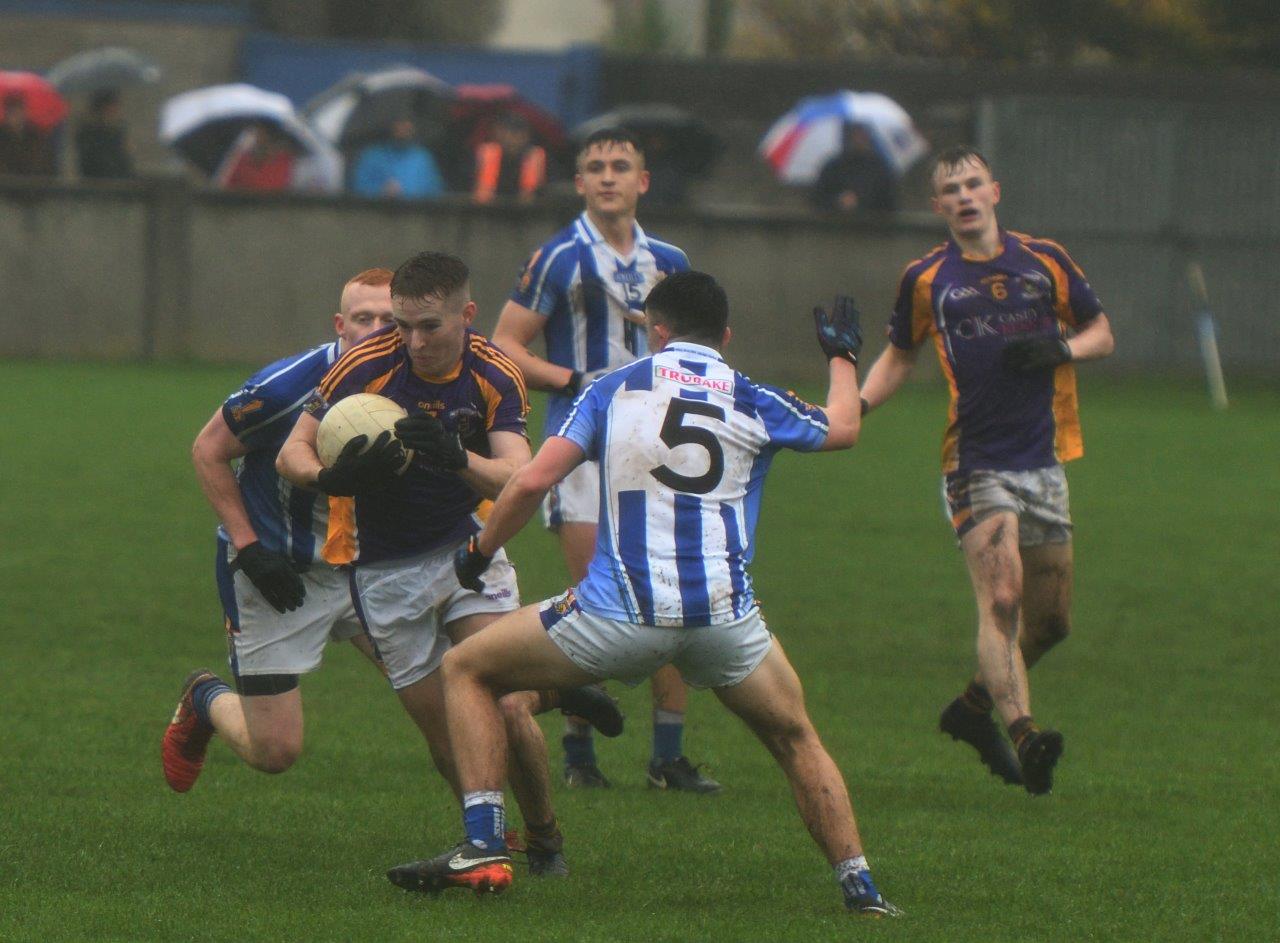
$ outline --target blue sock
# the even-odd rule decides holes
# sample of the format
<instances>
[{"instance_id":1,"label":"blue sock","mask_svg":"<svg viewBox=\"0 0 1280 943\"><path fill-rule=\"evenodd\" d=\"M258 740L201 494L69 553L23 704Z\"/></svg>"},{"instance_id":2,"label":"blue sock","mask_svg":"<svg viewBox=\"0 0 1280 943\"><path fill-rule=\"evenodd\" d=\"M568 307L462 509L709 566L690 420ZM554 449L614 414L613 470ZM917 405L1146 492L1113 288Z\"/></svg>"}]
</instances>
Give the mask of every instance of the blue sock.
<instances>
[{"instance_id":1,"label":"blue sock","mask_svg":"<svg viewBox=\"0 0 1280 943\"><path fill-rule=\"evenodd\" d=\"M479 791L468 793L464 796L463 809L464 825L467 839L474 845L483 850L499 851L506 850L504 797L502 791Z\"/></svg>"},{"instance_id":2,"label":"blue sock","mask_svg":"<svg viewBox=\"0 0 1280 943\"><path fill-rule=\"evenodd\" d=\"M589 732L585 734L569 733L564 736L562 742L564 750L566 767L584 767L596 765L596 757L593 738Z\"/></svg>"},{"instance_id":3,"label":"blue sock","mask_svg":"<svg viewBox=\"0 0 1280 943\"><path fill-rule=\"evenodd\" d=\"M654 715L652 760L657 763L674 761L683 755L682 741L683 743L684 717L683 713L659 710L655 710Z\"/></svg>"},{"instance_id":4,"label":"blue sock","mask_svg":"<svg viewBox=\"0 0 1280 943\"><path fill-rule=\"evenodd\" d=\"M193 707L197 716L204 724L212 726L209 711L214 699L224 693L230 692L231 688L220 679L213 677L197 684L192 691L192 697Z\"/></svg>"},{"instance_id":5,"label":"blue sock","mask_svg":"<svg viewBox=\"0 0 1280 943\"><path fill-rule=\"evenodd\" d=\"M836 865L834 869L846 899L869 898L874 899L879 898L880 894L872 878L865 856L859 856L842 861Z\"/></svg>"}]
</instances>

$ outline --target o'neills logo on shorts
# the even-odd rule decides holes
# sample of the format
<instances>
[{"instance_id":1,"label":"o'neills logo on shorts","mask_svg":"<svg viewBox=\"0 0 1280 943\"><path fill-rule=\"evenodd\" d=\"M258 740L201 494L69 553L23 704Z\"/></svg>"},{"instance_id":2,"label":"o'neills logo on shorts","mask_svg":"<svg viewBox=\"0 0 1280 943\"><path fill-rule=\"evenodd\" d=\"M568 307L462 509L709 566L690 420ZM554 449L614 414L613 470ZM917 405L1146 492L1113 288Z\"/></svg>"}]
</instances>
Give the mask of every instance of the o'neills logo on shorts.
<instances>
[{"instance_id":1,"label":"o'neills logo on shorts","mask_svg":"<svg viewBox=\"0 0 1280 943\"><path fill-rule=\"evenodd\" d=\"M733 381L729 379L719 379L709 378L659 365L656 370L658 376L678 383L682 385L704 388L727 394L731 394L733 390Z\"/></svg>"},{"instance_id":2,"label":"o'neills logo on shorts","mask_svg":"<svg viewBox=\"0 0 1280 943\"><path fill-rule=\"evenodd\" d=\"M508 588L505 588L499 591L491 593L487 592L483 594L484 598L493 601L508 598L512 595L512 591Z\"/></svg>"}]
</instances>

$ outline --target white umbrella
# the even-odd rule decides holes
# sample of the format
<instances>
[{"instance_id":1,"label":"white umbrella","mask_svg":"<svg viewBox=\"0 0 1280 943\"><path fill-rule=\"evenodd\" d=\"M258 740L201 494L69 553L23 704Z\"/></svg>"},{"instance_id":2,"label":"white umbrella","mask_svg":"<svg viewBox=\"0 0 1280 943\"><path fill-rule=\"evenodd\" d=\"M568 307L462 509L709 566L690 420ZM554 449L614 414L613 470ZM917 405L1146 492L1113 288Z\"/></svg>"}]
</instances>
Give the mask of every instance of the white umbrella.
<instances>
[{"instance_id":1,"label":"white umbrella","mask_svg":"<svg viewBox=\"0 0 1280 943\"><path fill-rule=\"evenodd\" d=\"M333 192L341 187L342 159L335 149L317 135L296 113L290 100L283 95L246 84L230 84L202 88L180 94L166 101L161 110L160 139L209 176L213 176L229 151L236 145L247 126L256 122L268 122L292 139L302 153L294 185L301 181L307 188Z\"/></svg>"},{"instance_id":2,"label":"white umbrella","mask_svg":"<svg viewBox=\"0 0 1280 943\"><path fill-rule=\"evenodd\" d=\"M843 125L855 124L866 128L877 151L891 170L900 177L917 160L927 152L928 144L916 130L909 115L895 102L883 94L842 91L831 95L805 98L772 126L760 145L760 152L782 182L800 185L810 184L816 179L826 161L841 151Z\"/></svg>"}]
</instances>

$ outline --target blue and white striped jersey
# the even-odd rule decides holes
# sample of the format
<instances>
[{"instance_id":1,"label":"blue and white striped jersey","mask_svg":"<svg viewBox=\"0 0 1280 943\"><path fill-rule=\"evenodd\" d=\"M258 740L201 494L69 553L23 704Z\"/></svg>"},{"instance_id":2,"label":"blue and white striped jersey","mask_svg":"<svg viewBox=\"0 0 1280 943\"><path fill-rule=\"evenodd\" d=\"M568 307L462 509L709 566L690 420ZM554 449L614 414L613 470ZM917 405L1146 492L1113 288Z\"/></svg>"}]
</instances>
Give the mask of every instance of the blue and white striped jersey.
<instances>
[{"instance_id":1,"label":"blue and white striped jersey","mask_svg":"<svg viewBox=\"0 0 1280 943\"><path fill-rule=\"evenodd\" d=\"M678 341L660 352L600 378L578 397L558 434L571 440L599 465L601 504L596 550L586 577L575 591L584 611L619 620L652 625L694 627L730 622L749 613L755 606L748 566L752 558L764 478L777 450L817 451L826 441L829 423L823 410L781 390L755 383L726 364L712 348Z\"/></svg>"},{"instance_id":2,"label":"blue and white striped jersey","mask_svg":"<svg viewBox=\"0 0 1280 943\"><path fill-rule=\"evenodd\" d=\"M511 300L548 318L544 328L547 359L552 363L586 373L619 367L635 360L645 349L645 329L626 319L627 312L642 313L644 300L657 281L669 273L688 270L689 262L683 250L645 234L637 223L632 256L623 258L609 245L584 211L575 221L534 252L526 264ZM549 435L559 428L569 410L573 398L554 393L549 397L545 430Z\"/></svg>"},{"instance_id":3,"label":"blue and white striped jersey","mask_svg":"<svg viewBox=\"0 0 1280 943\"><path fill-rule=\"evenodd\" d=\"M275 472L275 458L293 427L303 405L339 354L337 340L272 363L250 377L242 388L225 400L221 413L231 431L249 449L237 471L238 484L252 525L263 546L305 565L320 561L328 525L327 496L295 486ZM220 527L218 533L226 539L226 532Z\"/></svg>"}]
</instances>

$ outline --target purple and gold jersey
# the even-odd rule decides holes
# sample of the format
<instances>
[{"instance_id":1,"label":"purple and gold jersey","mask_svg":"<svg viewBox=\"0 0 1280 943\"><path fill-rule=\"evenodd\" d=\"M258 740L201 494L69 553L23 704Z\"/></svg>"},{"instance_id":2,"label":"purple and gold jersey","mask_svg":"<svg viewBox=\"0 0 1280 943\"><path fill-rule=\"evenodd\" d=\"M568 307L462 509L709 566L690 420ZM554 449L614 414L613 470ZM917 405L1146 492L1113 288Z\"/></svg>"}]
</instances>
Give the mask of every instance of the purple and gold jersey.
<instances>
[{"instance_id":1,"label":"purple and gold jersey","mask_svg":"<svg viewBox=\"0 0 1280 943\"><path fill-rule=\"evenodd\" d=\"M1059 244L1018 233L1001 231L1002 249L995 257L982 260L965 257L952 239L907 266L887 332L892 345L910 351L932 336L950 391L950 409L941 453L944 474L984 470L1018 471L1045 468L1083 455L1074 370L1070 363L1032 375L1014 374L1001 369L1001 352L1010 341L1032 337L1063 337L1065 331L1082 328L1103 310L1080 268Z\"/></svg>"},{"instance_id":2,"label":"purple and gold jersey","mask_svg":"<svg viewBox=\"0 0 1280 943\"><path fill-rule=\"evenodd\" d=\"M326 374L305 408L320 420L331 404L356 393L376 393L391 399L412 413L421 409L448 422L447 413L467 406L484 417L485 432L504 431L525 435L528 401L523 376L513 362L481 335L468 329L459 366L447 376L428 378L415 372L397 327L389 327L374 333L342 356ZM362 564L414 556L463 540L479 530L488 505L457 474L435 471L417 459L388 488L367 496L329 498L329 531L322 557L331 564ZM487 439L467 444L472 451L487 455Z\"/></svg>"}]
</instances>

